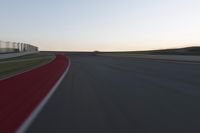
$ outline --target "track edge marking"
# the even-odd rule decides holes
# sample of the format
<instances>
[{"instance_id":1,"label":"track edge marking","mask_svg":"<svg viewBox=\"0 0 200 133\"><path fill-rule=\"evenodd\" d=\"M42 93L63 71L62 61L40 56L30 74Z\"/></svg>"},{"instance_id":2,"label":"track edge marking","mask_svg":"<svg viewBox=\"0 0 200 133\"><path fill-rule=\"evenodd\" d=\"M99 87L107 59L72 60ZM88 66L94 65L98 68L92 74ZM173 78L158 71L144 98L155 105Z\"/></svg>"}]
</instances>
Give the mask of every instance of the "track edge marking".
<instances>
[{"instance_id":1,"label":"track edge marking","mask_svg":"<svg viewBox=\"0 0 200 133\"><path fill-rule=\"evenodd\" d=\"M16 133L25 133L30 126L33 122L37 116L42 110L45 105L57 89L60 84L64 78L67 74L71 65L71 61L69 57L68 56L69 62L67 69L65 71L56 83L49 92L43 99L36 107L28 117L21 125L16 131Z\"/></svg>"}]
</instances>

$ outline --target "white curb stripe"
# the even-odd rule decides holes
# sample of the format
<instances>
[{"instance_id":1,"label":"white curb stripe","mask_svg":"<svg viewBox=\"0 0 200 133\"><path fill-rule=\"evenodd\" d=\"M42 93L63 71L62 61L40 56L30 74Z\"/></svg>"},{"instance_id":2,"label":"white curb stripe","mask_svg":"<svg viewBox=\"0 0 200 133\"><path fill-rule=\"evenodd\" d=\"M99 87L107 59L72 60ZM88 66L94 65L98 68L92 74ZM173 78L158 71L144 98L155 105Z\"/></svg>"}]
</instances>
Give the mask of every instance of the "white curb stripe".
<instances>
[{"instance_id":1,"label":"white curb stripe","mask_svg":"<svg viewBox=\"0 0 200 133\"><path fill-rule=\"evenodd\" d=\"M69 57L68 56L69 60L69 64L66 70L65 71L53 87L50 91L45 97L33 111L29 116L17 130L16 133L25 133L30 126L37 116L41 111L42 109L51 97L56 90L60 84L61 82L64 78L68 72L71 65L71 62Z\"/></svg>"}]
</instances>

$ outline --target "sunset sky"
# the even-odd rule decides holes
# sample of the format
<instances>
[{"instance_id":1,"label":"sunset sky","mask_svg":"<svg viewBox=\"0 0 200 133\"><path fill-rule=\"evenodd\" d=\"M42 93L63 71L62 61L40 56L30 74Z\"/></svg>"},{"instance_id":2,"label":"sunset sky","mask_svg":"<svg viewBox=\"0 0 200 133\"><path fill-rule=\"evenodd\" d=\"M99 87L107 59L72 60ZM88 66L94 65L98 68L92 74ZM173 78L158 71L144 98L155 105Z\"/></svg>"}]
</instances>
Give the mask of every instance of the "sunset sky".
<instances>
[{"instance_id":1,"label":"sunset sky","mask_svg":"<svg viewBox=\"0 0 200 133\"><path fill-rule=\"evenodd\" d=\"M173 48L197 45L200 45L200 0L0 0L0 40L6 41L25 42L38 46L42 50L54 50L77 51L91 51L95 50L104 51L127 51L167 48Z\"/></svg>"}]
</instances>

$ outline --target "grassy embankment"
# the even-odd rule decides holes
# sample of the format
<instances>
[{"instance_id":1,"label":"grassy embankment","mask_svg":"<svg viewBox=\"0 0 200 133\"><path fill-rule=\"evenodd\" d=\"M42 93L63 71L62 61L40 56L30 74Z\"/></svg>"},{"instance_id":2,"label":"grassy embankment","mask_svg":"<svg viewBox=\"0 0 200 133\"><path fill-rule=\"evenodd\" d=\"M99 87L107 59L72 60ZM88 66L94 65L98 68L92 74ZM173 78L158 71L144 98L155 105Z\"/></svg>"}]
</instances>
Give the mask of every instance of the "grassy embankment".
<instances>
[{"instance_id":1,"label":"grassy embankment","mask_svg":"<svg viewBox=\"0 0 200 133\"><path fill-rule=\"evenodd\" d=\"M33 55L28 55L20 57L18 57L7 59L0 60L0 79L1 79L12 76L25 71L32 69L36 67L47 63L54 59L54 56L49 54L31 54Z\"/></svg>"},{"instance_id":2,"label":"grassy embankment","mask_svg":"<svg viewBox=\"0 0 200 133\"><path fill-rule=\"evenodd\" d=\"M129 56L127 55L140 54L144 54L159 55L195 55L199 56L200 54L200 47L185 47L185 48L169 49L154 50L144 51L130 51L114 52L96 52L97 54L106 55L125 55Z\"/></svg>"}]
</instances>

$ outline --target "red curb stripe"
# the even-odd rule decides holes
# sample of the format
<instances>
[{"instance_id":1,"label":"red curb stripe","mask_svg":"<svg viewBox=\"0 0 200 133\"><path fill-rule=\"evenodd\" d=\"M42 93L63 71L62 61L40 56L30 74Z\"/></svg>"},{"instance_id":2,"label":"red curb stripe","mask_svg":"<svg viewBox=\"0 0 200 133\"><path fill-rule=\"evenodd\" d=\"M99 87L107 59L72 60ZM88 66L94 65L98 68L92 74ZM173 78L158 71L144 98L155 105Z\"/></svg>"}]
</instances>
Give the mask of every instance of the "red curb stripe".
<instances>
[{"instance_id":1,"label":"red curb stripe","mask_svg":"<svg viewBox=\"0 0 200 133\"><path fill-rule=\"evenodd\" d=\"M40 102L48 93L69 65L69 59L67 58L63 55L56 55L55 59L49 63L40 67L24 73L18 75L4 80L0 80L0 132L7 133L11 133L16 131L17 129L31 113L34 109Z\"/></svg>"}]
</instances>

